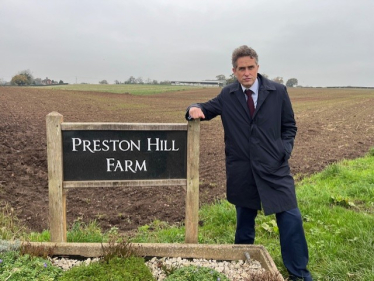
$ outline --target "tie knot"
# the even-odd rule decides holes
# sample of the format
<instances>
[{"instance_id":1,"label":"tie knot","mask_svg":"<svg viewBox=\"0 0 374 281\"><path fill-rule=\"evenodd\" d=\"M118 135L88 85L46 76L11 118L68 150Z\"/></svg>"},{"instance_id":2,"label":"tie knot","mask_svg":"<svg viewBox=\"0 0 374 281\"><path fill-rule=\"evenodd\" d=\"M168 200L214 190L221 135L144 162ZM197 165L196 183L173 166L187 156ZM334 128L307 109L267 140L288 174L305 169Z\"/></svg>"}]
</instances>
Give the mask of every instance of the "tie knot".
<instances>
[{"instance_id":1,"label":"tie knot","mask_svg":"<svg viewBox=\"0 0 374 281\"><path fill-rule=\"evenodd\" d=\"M246 88L245 93L247 96L251 96L253 94L252 90L248 89L247 90Z\"/></svg>"}]
</instances>

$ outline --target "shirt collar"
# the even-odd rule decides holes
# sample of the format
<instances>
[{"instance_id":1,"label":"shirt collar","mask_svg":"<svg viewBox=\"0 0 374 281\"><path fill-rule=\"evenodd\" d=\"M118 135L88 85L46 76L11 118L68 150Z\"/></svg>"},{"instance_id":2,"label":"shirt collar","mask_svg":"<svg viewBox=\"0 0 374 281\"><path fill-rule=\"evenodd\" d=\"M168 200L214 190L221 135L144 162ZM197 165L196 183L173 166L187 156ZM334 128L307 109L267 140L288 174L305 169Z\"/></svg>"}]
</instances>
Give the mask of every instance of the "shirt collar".
<instances>
[{"instance_id":1,"label":"shirt collar","mask_svg":"<svg viewBox=\"0 0 374 281\"><path fill-rule=\"evenodd\" d=\"M259 85L258 78L256 78L255 82L253 84L249 89L255 94L259 93L258 92ZM247 88L242 85L241 86L244 93Z\"/></svg>"}]
</instances>

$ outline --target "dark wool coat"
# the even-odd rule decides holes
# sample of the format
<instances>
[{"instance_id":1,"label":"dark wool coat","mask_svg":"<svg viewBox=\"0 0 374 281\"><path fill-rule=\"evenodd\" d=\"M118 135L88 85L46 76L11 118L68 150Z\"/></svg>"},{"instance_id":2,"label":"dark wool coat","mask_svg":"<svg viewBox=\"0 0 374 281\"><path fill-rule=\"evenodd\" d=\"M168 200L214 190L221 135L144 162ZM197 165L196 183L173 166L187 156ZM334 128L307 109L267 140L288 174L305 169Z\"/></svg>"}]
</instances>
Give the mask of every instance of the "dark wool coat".
<instances>
[{"instance_id":1,"label":"dark wool coat","mask_svg":"<svg viewBox=\"0 0 374 281\"><path fill-rule=\"evenodd\" d=\"M224 130L227 182L227 200L235 205L255 209L261 209L261 203L266 215L292 209L297 207L294 182L288 162L292 150L297 129L292 106L285 86L269 80L258 74L259 84L259 92L256 110L252 119L239 81L224 87L219 95L208 102L191 105L200 107L205 115L205 120L209 120L220 114Z\"/></svg>"}]
</instances>

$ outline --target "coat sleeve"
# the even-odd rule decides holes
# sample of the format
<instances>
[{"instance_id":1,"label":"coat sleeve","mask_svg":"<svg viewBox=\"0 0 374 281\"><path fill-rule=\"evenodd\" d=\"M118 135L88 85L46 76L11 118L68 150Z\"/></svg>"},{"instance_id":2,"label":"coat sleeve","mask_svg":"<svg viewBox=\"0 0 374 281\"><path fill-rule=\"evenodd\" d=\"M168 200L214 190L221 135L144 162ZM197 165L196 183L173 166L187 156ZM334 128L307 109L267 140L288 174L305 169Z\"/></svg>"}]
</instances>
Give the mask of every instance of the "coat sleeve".
<instances>
[{"instance_id":1,"label":"coat sleeve","mask_svg":"<svg viewBox=\"0 0 374 281\"><path fill-rule=\"evenodd\" d=\"M295 136L296 136L297 129L291 102L288 94L286 88L284 88L284 95L282 108L281 131L281 136L286 153L286 159L289 159L291 155L293 149Z\"/></svg>"},{"instance_id":2,"label":"coat sleeve","mask_svg":"<svg viewBox=\"0 0 374 281\"><path fill-rule=\"evenodd\" d=\"M202 119L207 121L212 119L218 115L221 115L222 110L221 103L221 94L216 97L204 103L198 103L190 105L187 109L185 117L187 121L192 119L189 116L189 109L192 107L197 107L201 108L205 116L205 119Z\"/></svg>"}]
</instances>

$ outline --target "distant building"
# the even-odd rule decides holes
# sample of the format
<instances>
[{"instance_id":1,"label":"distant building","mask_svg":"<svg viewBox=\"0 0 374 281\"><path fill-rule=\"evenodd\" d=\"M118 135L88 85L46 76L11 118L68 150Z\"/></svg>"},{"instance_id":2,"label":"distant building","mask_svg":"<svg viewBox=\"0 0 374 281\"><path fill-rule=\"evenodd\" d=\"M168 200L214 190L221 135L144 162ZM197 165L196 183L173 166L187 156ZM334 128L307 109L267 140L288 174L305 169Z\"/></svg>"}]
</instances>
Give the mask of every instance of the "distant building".
<instances>
[{"instance_id":1,"label":"distant building","mask_svg":"<svg viewBox=\"0 0 374 281\"><path fill-rule=\"evenodd\" d=\"M45 78L47 79L42 80L42 84L45 85L51 85L52 84L52 80L47 77Z\"/></svg>"},{"instance_id":2,"label":"distant building","mask_svg":"<svg viewBox=\"0 0 374 281\"><path fill-rule=\"evenodd\" d=\"M42 85L53 85L58 84L58 82L50 79L47 77L45 77L47 78L41 81Z\"/></svg>"},{"instance_id":3,"label":"distant building","mask_svg":"<svg viewBox=\"0 0 374 281\"><path fill-rule=\"evenodd\" d=\"M171 85L190 86L209 87L222 87L226 85L226 81L222 80L207 80L205 81L171 81Z\"/></svg>"}]
</instances>

